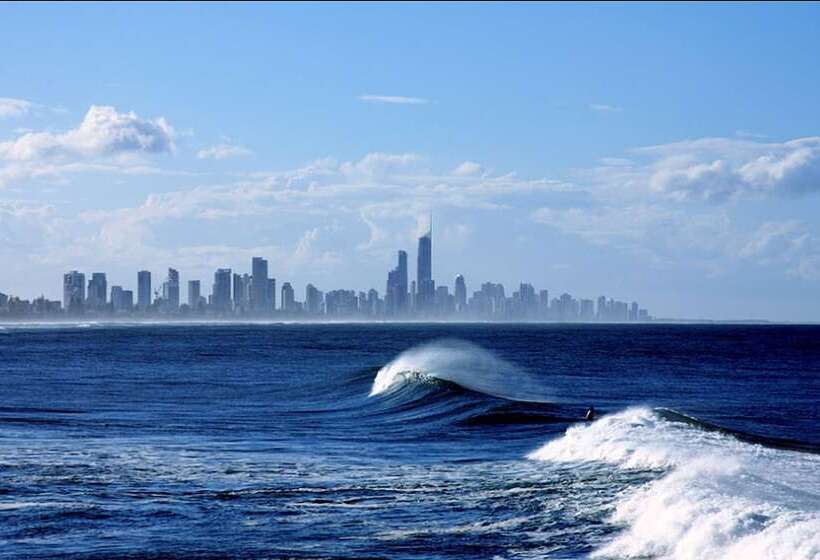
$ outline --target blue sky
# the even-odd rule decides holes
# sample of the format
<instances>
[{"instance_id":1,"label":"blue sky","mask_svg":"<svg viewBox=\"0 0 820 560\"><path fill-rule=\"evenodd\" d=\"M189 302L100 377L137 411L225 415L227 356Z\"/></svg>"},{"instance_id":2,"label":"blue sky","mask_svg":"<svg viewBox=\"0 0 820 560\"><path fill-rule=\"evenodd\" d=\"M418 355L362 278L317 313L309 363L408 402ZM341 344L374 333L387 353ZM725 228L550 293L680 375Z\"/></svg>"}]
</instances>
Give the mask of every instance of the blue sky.
<instances>
[{"instance_id":1,"label":"blue sky","mask_svg":"<svg viewBox=\"0 0 820 560\"><path fill-rule=\"evenodd\" d=\"M808 4L568 5L528 4L387 5L5 4L0 7L0 30L6 54L0 63L0 291L28 297L60 295L61 275L65 270L107 271L111 282L134 288L137 268L149 268L159 277L169 265L209 286L216 266L248 271L252 255L268 256L273 274L303 293L304 285L381 290L400 247L415 257L415 235L429 210L435 213L434 276L440 284L464 273L470 292L485 280L503 282L510 290L521 281L582 297L637 299L659 316L820 320L820 203L819 85L820 6Z\"/></svg>"}]
</instances>

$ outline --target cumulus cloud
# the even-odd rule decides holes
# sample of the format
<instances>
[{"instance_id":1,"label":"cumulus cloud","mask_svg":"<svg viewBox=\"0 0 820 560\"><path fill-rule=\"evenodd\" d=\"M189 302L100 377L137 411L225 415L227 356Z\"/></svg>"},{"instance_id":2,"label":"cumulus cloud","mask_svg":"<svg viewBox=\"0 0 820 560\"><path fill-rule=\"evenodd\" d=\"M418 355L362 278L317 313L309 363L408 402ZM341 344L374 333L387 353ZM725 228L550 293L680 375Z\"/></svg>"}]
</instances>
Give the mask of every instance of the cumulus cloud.
<instances>
[{"instance_id":1,"label":"cumulus cloud","mask_svg":"<svg viewBox=\"0 0 820 560\"><path fill-rule=\"evenodd\" d=\"M61 133L27 131L15 139L0 142L0 188L13 184L21 184L32 179L40 179L60 184L68 182L67 175L79 173L108 173L136 175L179 174L181 172L169 172L147 165L141 160L142 156L170 152L174 150L175 131L164 118L145 119L132 112L122 113L110 106L91 106L78 127Z\"/></svg>"},{"instance_id":2,"label":"cumulus cloud","mask_svg":"<svg viewBox=\"0 0 820 560\"><path fill-rule=\"evenodd\" d=\"M28 114L33 109L34 104L26 100L11 98L4 98L0 97L0 118L9 118L22 116Z\"/></svg>"},{"instance_id":3,"label":"cumulus cloud","mask_svg":"<svg viewBox=\"0 0 820 560\"><path fill-rule=\"evenodd\" d=\"M389 175L409 170L415 167L422 162L422 158L415 154L410 153L398 154L377 153L370 153L357 162L346 162L341 165L340 169L343 174L350 176L356 176L374 178L384 178Z\"/></svg>"},{"instance_id":4,"label":"cumulus cloud","mask_svg":"<svg viewBox=\"0 0 820 560\"><path fill-rule=\"evenodd\" d=\"M294 223L313 224L297 245L291 260L333 263L336 248L325 246L319 249L320 237L315 224L325 224L335 219L349 225L359 238L352 238L347 247L374 254L392 250L407 243L414 236L416 217L443 209L512 209L508 205L518 196L530 197L545 195L563 189L565 185L553 181L522 179L513 174L454 177L448 172L434 172L422 165L426 160L415 154L392 154L375 152L356 160L340 162L329 158L318 160L300 168L281 172L254 175L242 180L227 184L203 185L189 189L150 194L141 205L110 210L89 210L79 214L80 221L97 229L96 241L111 255L126 251L150 254L168 241L154 237L154 232L175 223L184 225L189 232L199 228L212 232L216 223L230 231L245 224L280 223L284 220ZM338 235L322 237L322 244L337 242ZM456 232L464 238L468 230L463 229Z\"/></svg>"},{"instance_id":5,"label":"cumulus cloud","mask_svg":"<svg viewBox=\"0 0 820 560\"><path fill-rule=\"evenodd\" d=\"M820 137L809 137L778 143L768 143L718 138L697 140L639 149L635 152L648 160L630 169L637 184L643 179L651 192L679 201L698 200L721 202L745 197L788 196L820 192Z\"/></svg>"},{"instance_id":6,"label":"cumulus cloud","mask_svg":"<svg viewBox=\"0 0 820 560\"><path fill-rule=\"evenodd\" d=\"M468 176L477 175L482 173L483 169L481 165L475 162L469 161L465 161L456 167L451 173L452 175L457 176Z\"/></svg>"},{"instance_id":7,"label":"cumulus cloud","mask_svg":"<svg viewBox=\"0 0 820 560\"><path fill-rule=\"evenodd\" d=\"M367 102L391 104L398 104L413 105L426 104L430 102L428 99L417 97L402 96L380 95L365 94L358 97L359 100Z\"/></svg>"},{"instance_id":8,"label":"cumulus cloud","mask_svg":"<svg viewBox=\"0 0 820 560\"><path fill-rule=\"evenodd\" d=\"M113 107L95 105L90 107L83 120L78 127L64 133L38 132L27 133L14 140L0 142L0 159L22 161L66 157L90 157L107 156L125 153L156 153L169 152L174 149L174 131L164 118L146 119L137 116L134 112L120 113Z\"/></svg>"}]
</instances>

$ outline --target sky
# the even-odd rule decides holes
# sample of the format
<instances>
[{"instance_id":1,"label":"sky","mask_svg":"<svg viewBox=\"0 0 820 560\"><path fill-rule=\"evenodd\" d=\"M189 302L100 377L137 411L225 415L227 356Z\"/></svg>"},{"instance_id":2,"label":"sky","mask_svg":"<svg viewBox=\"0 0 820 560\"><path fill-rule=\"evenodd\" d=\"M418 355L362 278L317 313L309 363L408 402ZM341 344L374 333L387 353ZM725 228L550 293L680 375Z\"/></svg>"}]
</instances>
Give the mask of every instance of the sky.
<instances>
[{"instance_id":1,"label":"sky","mask_svg":"<svg viewBox=\"0 0 820 560\"><path fill-rule=\"evenodd\" d=\"M509 294L522 282L577 297L637 300L657 317L820 321L820 4L133 4L3 4L0 14L0 293L61 299L64 271L107 272L109 284L136 289L136 270L150 269L158 285L168 267L179 268L182 283L198 278L209 293L216 267L249 273L251 256L265 256L277 282L291 281L300 300L309 281L322 290L383 288L400 248L416 263L416 237L433 214L433 274L437 284L452 284L456 273L464 274L469 294L487 281L504 283Z\"/></svg>"}]
</instances>

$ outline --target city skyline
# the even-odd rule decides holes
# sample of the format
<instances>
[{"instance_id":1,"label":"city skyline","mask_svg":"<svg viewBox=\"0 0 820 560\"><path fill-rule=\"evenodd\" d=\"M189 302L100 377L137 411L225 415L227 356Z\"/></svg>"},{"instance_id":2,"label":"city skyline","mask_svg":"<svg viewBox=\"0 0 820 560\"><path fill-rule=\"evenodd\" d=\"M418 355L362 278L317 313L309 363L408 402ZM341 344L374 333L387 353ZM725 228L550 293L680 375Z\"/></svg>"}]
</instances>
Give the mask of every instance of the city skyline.
<instances>
[{"instance_id":1,"label":"city skyline","mask_svg":"<svg viewBox=\"0 0 820 560\"><path fill-rule=\"evenodd\" d=\"M209 293L216 268L246 271L250 258L262 254L302 299L305 285L369 287L401 246L413 254L431 209L437 218L435 278L491 279L510 287L524 279L538 286L564 286L580 294L635 294L658 316L732 320L817 321L820 317L820 156L818 78L813 55L820 47L816 27L820 6L718 5L608 6L590 10L574 5L445 5L302 8L294 5L226 6L178 5L158 13L151 4L75 7L0 6L0 29L11 56L1 62L0 82L0 292L61 299L60 275L69 270L106 271L108 285L132 285L134 270L151 270L156 278L170 265L182 272L182 302L192 277ZM230 21L223 41L213 41L212 32Z\"/></svg>"},{"instance_id":2,"label":"city skyline","mask_svg":"<svg viewBox=\"0 0 820 560\"><path fill-rule=\"evenodd\" d=\"M509 321L606 322L646 322L653 318L635 301L629 303L600 295L595 303L592 299L577 299L567 292L551 299L549 289L538 289L523 280L508 296L504 284L485 281L468 297L467 283L463 275L457 274L451 287L447 282L436 283L433 274L433 234L431 214L427 229L419 236L416 264L416 279L409 283L408 254L402 248L397 251L397 266L387 272L384 293L373 287L363 290L332 288L324 292L310 283L305 286L303 302L299 300L291 282L281 282L280 306L276 305L276 278L269 276L268 260L259 256L251 258L251 274L235 272L229 268L219 268L214 272L211 293L205 298L200 279L187 280L187 298L183 298L181 277L177 269L169 267L165 277L152 291L153 275L147 270L137 271L137 290L126 289L121 285L111 285L109 298L107 294L108 279L105 272L92 272L87 284L85 272L72 270L63 274L63 302L49 300L42 296L31 301L0 292L0 320L102 318L172 319L185 318L243 319L302 318L310 320L336 319L383 320L395 321L436 319Z\"/></svg>"}]
</instances>

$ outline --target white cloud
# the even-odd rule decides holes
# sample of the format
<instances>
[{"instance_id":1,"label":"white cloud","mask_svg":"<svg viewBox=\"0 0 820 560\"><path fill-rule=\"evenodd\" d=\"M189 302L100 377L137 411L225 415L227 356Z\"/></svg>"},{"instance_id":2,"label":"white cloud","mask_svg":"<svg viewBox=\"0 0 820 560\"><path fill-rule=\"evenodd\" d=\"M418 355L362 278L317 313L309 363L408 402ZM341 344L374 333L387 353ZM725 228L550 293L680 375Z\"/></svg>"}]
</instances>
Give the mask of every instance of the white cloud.
<instances>
[{"instance_id":1,"label":"white cloud","mask_svg":"<svg viewBox=\"0 0 820 560\"><path fill-rule=\"evenodd\" d=\"M589 109L598 112L619 112L623 110L622 107L606 104L595 103L589 105Z\"/></svg>"},{"instance_id":2,"label":"white cloud","mask_svg":"<svg viewBox=\"0 0 820 560\"><path fill-rule=\"evenodd\" d=\"M600 198L640 201L705 202L721 203L743 199L760 199L770 197L787 197L820 192L820 137L809 137L777 143L725 138L706 138L633 149L631 159L605 158L599 167L577 172L577 179L593 188Z\"/></svg>"},{"instance_id":3,"label":"white cloud","mask_svg":"<svg viewBox=\"0 0 820 560\"><path fill-rule=\"evenodd\" d=\"M12 141L0 142L0 159L23 161L65 157L88 157L109 156L124 153L156 153L169 152L174 149L174 131L164 118L152 119L143 119L132 112L119 114L114 107L94 105L90 107L83 120L77 128L64 133L57 134L49 132L30 132Z\"/></svg>"},{"instance_id":4,"label":"white cloud","mask_svg":"<svg viewBox=\"0 0 820 560\"><path fill-rule=\"evenodd\" d=\"M374 95L368 94L366 95L361 95L357 98L362 101L369 102L392 104L409 104L411 105L426 104L430 102L428 99L417 97L400 96L380 95Z\"/></svg>"},{"instance_id":5,"label":"white cloud","mask_svg":"<svg viewBox=\"0 0 820 560\"><path fill-rule=\"evenodd\" d=\"M205 159L222 160L231 158L244 157L252 155L252 151L242 146L225 143L221 143L198 151L197 156L200 159Z\"/></svg>"},{"instance_id":6,"label":"white cloud","mask_svg":"<svg viewBox=\"0 0 820 560\"><path fill-rule=\"evenodd\" d=\"M41 179L60 184L67 183L67 175L79 173L110 173L134 175L181 174L159 169L145 164L141 157L147 155L174 151L175 130L163 118L153 119L143 119L132 112L120 113L108 106L91 106L78 127L62 133L44 132L25 132L16 139L0 142L0 188L13 184L22 184L31 179Z\"/></svg>"},{"instance_id":7,"label":"white cloud","mask_svg":"<svg viewBox=\"0 0 820 560\"><path fill-rule=\"evenodd\" d=\"M10 98L4 98L0 97L0 118L9 118L22 116L27 114L33 109L34 104L26 100Z\"/></svg>"},{"instance_id":8,"label":"white cloud","mask_svg":"<svg viewBox=\"0 0 820 560\"><path fill-rule=\"evenodd\" d=\"M349 235L367 236L351 239L346 246L374 254L395 249L414 239L416 217L447 208L513 210L508 204L518 196L535 197L559 191L566 185L552 181L519 179L513 174L495 176L455 177L447 173L435 173L421 166L424 159L415 154L390 154L377 152L366 155L359 160L343 162L325 158L293 170L259 175L233 183L221 185L204 185L191 189L151 194L139 206L110 210L89 210L80 214L79 220L97 231L93 241L114 258L124 252L148 255L157 254L169 243L166 238L155 238L154 232L178 223L188 231L201 226L212 232L216 226L232 231L233 227L225 224L271 223L272 227L284 221L307 224L326 223L334 218L352 227ZM292 259L328 264L333 262L339 243L337 234L321 238L323 247L318 249L319 232L313 232L315 224L298 243ZM465 226L447 233L465 242L469 238L470 230Z\"/></svg>"},{"instance_id":9,"label":"white cloud","mask_svg":"<svg viewBox=\"0 0 820 560\"><path fill-rule=\"evenodd\" d=\"M739 254L744 257L758 259L765 262L771 260L788 258L803 248L810 239L805 227L797 219L778 222L772 221L761 224L759 228L753 232L746 243L741 247Z\"/></svg>"},{"instance_id":10,"label":"white cloud","mask_svg":"<svg viewBox=\"0 0 820 560\"><path fill-rule=\"evenodd\" d=\"M625 242L635 242L643 240L654 230L663 228L679 218L679 214L658 205L647 205L646 204L622 207L600 206L589 208L563 208L559 209L541 208L534 211L532 217L535 221L543 223L566 233L580 237L594 244L603 245L621 245Z\"/></svg>"},{"instance_id":11,"label":"white cloud","mask_svg":"<svg viewBox=\"0 0 820 560\"><path fill-rule=\"evenodd\" d=\"M468 176L477 175L482 173L483 169L481 165L475 162L469 161L465 161L456 167L451 173L452 175L459 176Z\"/></svg>"},{"instance_id":12,"label":"white cloud","mask_svg":"<svg viewBox=\"0 0 820 560\"><path fill-rule=\"evenodd\" d=\"M415 154L410 153L400 154L391 154L377 152L370 153L357 162L346 162L341 165L340 169L343 174L354 177L383 178L389 175L407 171L415 167L422 162L422 158Z\"/></svg>"}]
</instances>

